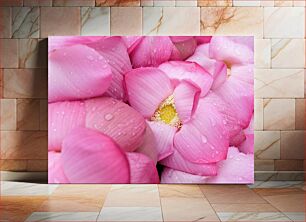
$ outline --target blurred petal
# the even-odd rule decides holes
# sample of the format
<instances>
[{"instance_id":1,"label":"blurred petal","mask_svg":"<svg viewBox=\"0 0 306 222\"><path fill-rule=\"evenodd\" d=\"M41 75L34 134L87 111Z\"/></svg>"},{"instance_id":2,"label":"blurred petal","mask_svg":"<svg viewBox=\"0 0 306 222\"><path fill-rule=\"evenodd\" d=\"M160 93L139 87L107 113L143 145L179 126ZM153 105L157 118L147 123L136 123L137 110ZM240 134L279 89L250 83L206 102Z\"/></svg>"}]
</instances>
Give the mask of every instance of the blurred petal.
<instances>
[{"instance_id":1,"label":"blurred petal","mask_svg":"<svg viewBox=\"0 0 306 222\"><path fill-rule=\"evenodd\" d=\"M51 102L66 100L73 100L98 96L102 95L110 85L112 77L112 72L104 57L102 56L94 50L84 45L77 45L73 46L62 48L49 53L48 60L48 67L49 71L48 78L48 101Z\"/></svg>"},{"instance_id":2,"label":"blurred petal","mask_svg":"<svg viewBox=\"0 0 306 222\"><path fill-rule=\"evenodd\" d=\"M190 174L180 171L165 167L161 175L161 183L165 183L169 184L173 183L173 184L177 183L184 184L189 184L187 183L193 184L197 184L206 183L208 177Z\"/></svg>"},{"instance_id":3,"label":"blurred petal","mask_svg":"<svg viewBox=\"0 0 306 222\"><path fill-rule=\"evenodd\" d=\"M171 56L171 60L184 60L193 54L197 45L197 43L194 37L188 36L172 36L171 38L170 36L172 43L173 41L174 47Z\"/></svg>"},{"instance_id":4,"label":"blurred petal","mask_svg":"<svg viewBox=\"0 0 306 222\"><path fill-rule=\"evenodd\" d=\"M48 183L69 183L69 182L63 171L61 159L61 153L57 152L48 152Z\"/></svg>"},{"instance_id":5,"label":"blurred petal","mask_svg":"<svg viewBox=\"0 0 306 222\"><path fill-rule=\"evenodd\" d=\"M152 116L164 99L165 100L173 91L172 86L170 81L166 74L156 68L137 68L139 69L134 69L126 74L125 77L126 88L128 93L129 101L132 107L142 114L144 117L149 118Z\"/></svg>"},{"instance_id":6,"label":"blurred petal","mask_svg":"<svg viewBox=\"0 0 306 222\"><path fill-rule=\"evenodd\" d=\"M130 176L131 183L135 184L139 183L146 184L150 183L151 184L156 183L154 184L159 183L159 178L155 163L148 157L147 156L140 153L131 152L127 153L126 152L129 162L130 166L130 170L131 178Z\"/></svg>"},{"instance_id":7,"label":"blurred petal","mask_svg":"<svg viewBox=\"0 0 306 222\"><path fill-rule=\"evenodd\" d=\"M218 165L218 175L214 177L210 177L207 182L208 183L222 183L231 184L236 183L245 184L245 183L249 184L254 182L254 155L252 154L248 154L240 153L236 147L230 147L228 152L227 159L219 162Z\"/></svg>"},{"instance_id":8,"label":"blurred petal","mask_svg":"<svg viewBox=\"0 0 306 222\"><path fill-rule=\"evenodd\" d=\"M130 175L129 164L125 154L116 144L111 138L101 133L94 130L83 128L76 128L64 139L63 144L62 156L64 172L71 183L130 183Z\"/></svg>"},{"instance_id":9,"label":"blurred petal","mask_svg":"<svg viewBox=\"0 0 306 222\"><path fill-rule=\"evenodd\" d=\"M158 67L160 69L167 74L172 81L177 84L182 80L186 80L191 82L198 86L201 90L201 97L206 95L210 89L212 85L213 80L212 76L196 63L191 62L179 61L172 61L164 63Z\"/></svg>"}]
</instances>

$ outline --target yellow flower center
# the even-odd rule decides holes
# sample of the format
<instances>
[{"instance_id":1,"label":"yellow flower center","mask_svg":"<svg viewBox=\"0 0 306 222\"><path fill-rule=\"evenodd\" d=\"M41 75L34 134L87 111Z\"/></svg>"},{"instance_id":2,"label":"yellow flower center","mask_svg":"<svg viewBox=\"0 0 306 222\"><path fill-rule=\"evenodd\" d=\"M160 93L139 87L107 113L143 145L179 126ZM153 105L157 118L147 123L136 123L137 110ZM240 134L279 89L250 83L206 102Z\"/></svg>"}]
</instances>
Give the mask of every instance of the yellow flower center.
<instances>
[{"instance_id":1,"label":"yellow flower center","mask_svg":"<svg viewBox=\"0 0 306 222\"><path fill-rule=\"evenodd\" d=\"M175 96L171 95L165 100L164 100L151 118L152 121L160 121L165 123L169 125L177 127L179 129L181 128L182 124L178 116L178 113L177 113L174 101L174 97Z\"/></svg>"}]
</instances>

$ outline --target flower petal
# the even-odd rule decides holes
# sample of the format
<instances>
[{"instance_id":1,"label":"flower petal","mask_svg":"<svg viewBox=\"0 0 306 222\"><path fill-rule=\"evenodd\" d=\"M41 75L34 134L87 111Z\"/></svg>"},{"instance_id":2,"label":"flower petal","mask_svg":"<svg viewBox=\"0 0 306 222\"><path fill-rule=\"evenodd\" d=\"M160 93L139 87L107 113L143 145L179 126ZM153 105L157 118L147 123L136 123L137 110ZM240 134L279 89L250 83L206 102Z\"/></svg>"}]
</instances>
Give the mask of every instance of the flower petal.
<instances>
[{"instance_id":1,"label":"flower petal","mask_svg":"<svg viewBox=\"0 0 306 222\"><path fill-rule=\"evenodd\" d=\"M132 62L133 68L152 66L155 67L164 62L169 60L172 51L173 45L169 37L165 36L147 36L141 40L130 53L130 57Z\"/></svg>"},{"instance_id":2,"label":"flower petal","mask_svg":"<svg viewBox=\"0 0 306 222\"><path fill-rule=\"evenodd\" d=\"M231 68L231 77L233 77L245 82L253 85L254 83L254 76L253 69L254 71L254 66L253 64L249 64L247 65L233 65Z\"/></svg>"},{"instance_id":3,"label":"flower petal","mask_svg":"<svg viewBox=\"0 0 306 222\"><path fill-rule=\"evenodd\" d=\"M134 50L136 46L140 43L143 38L146 38L143 36L122 36L123 42L124 40L126 47L127 45L128 50L128 54L129 53Z\"/></svg>"},{"instance_id":4,"label":"flower petal","mask_svg":"<svg viewBox=\"0 0 306 222\"><path fill-rule=\"evenodd\" d=\"M208 177L190 174L180 171L165 167L161 175L161 183L166 184L176 184L174 183L186 184L190 183L191 184L199 184L206 183Z\"/></svg>"},{"instance_id":5,"label":"flower petal","mask_svg":"<svg viewBox=\"0 0 306 222\"><path fill-rule=\"evenodd\" d=\"M193 83L198 86L201 90L201 97L205 96L207 94L211 87L213 82L213 78L212 77L209 73L196 63L191 62L179 61L172 61L164 63L158 67L160 69L168 75L171 80L175 83L179 82L183 80L187 80Z\"/></svg>"},{"instance_id":6,"label":"flower petal","mask_svg":"<svg viewBox=\"0 0 306 222\"><path fill-rule=\"evenodd\" d=\"M83 45L76 45L73 46L62 48L49 53L49 62L48 66L49 72L48 79L48 101L51 102L66 100L74 100L84 98L88 98L102 95L110 85L112 77L112 72L104 57L100 55L95 50Z\"/></svg>"},{"instance_id":7,"label":"flower petal","mask_svg":"<svg viewBox=\"0 0 306 222\"><path fill-rule=\"evenodd\" d=\"M193 84L186 81L183 81L175 88L174 93L174 98L176 110L181 121L184 123L188 122L191 118L198 103L199 96L201 91L198 87Z\"/></svg>"},{"instance_id":8,"label":"flower petal","mask_svg":"<svg viewBox=\"0 0 306 222\"><path fill-rule=\"evenodd\" d=\"M161 160L160 164L161 164L170 168L188 173L197 175L206 176L215 176L217 173L217 167L216 163L212 163L204 164L206 163L199 164L193 163L185 159L184 158L178 151L174 150L173 154L162 160Z\"/></svg>"},{"instance_id":9,"label":"flower petal","mask_svg":"<svg viewBox=\"0 0 306 222\"><path fill-rule=\"evenodd\" d=\"M171 38L170 36L172 43L173 41L174 47L171 56L170 60L184 60L193 54L197 45L197 43L194 37L188 36L172 36Z\"/></svg>"},{"instance_id":10,"label":"flower petal","mask_svg":"<svg viewBox=\"0 0 306 222\"><path fill-rule=\"evenodd\" d=\"M218 175L214 177L210 177L207 182L208 183L222 183L231 184L235 183L236 185L237 183L244 184L249 184L254 182L254 155L252 154L248 154L240 153L236 147L230 147L228 152L227 159L219 162L218 165Z\"/></svg>"},{"instance_id":11,"label":"flower petal","mask_svg":"<svg viewBox=\"0 0 306 222\"><path fill-rule=\"evenodd\" d=\"M165 100L173 91L171 83L169 78L163 72L156 68L137 68L139 69L134 69L125 75L125 82L130 104L134 108L144 116L144 117L149 118L153 115L163 100Z\"/></svg>"},{"instance_id":12,"label":"flower petal","mask_svg":"<svg viewBox=\"0 0 306 222\"><path fill-rule=\"evenodd\" d=\"M195 40L196 39L198 44L209 43L211 40L212 36L195 36Z\"/></svg>"},{"instance_id":13,"label":"flower petal","mask_svg":"<svg viewBox=\"0 0 306 222\"><path fill-rule=\"evenodd\" d=\"M155 163L149 158L147 156L140 153L131 152L127 152L127 157L129 161L130 166L130 170L131 178L130 176L131 183L136 184L140 184L138 183L145 184L143 183L147 184L149 183L151 184L156 183L154 184L159 183L159 178Z\"/></svg>"},{"instance_id":14,"label":"flower petal","mask_svg":"<svg viewBox=\"0 0 306 222\"><path fill-rule=\"evenodd\" d=\"M129 164L125 154L116 144L111 138L94 130L83 128L76 128L64 139L63 144L62 156L63 160L63 166L65 174L71 183L130 183L130 175Z\"/></svg>"},{"instance_id":15,"label":"flower petal","mask_svg":"<svg viewBox=\"0 0 306 222\"><path fill-rule=\"evenodd\" d=\"M165 124L161 122L151 122L147 121L148 125L151 129L156 139L157 145L158 157L158 161L165 158L171 154L173 153L173 139L176 132L176 128L169 125Z\"/></svg>"},{"instance_id":16,"label":"flower petal","mask_svg":"<svg viewBox=\"0 0 306 222\"><path fill-rule=\"evenodd\" d=\"M254 153L254 126L253 128L254 120L254 114L250 122L248 127L247 128L243 130L246 138L239 146L238 148L239 150L240 151L246 154L253 153Z\"/></svg>"},{"instance_id":17,"label":"flower petal","mask_svg":"<svg viewBox=\"0 0 306 222\"><path fill-rule=\"evenodd\" d=\"M63 171L61 159L61 153L57 152L48 152L48 182L49 184L54 183L54 184L63 183L69 183L69 182L66 176Z\"/></svg>"}]
</instances>

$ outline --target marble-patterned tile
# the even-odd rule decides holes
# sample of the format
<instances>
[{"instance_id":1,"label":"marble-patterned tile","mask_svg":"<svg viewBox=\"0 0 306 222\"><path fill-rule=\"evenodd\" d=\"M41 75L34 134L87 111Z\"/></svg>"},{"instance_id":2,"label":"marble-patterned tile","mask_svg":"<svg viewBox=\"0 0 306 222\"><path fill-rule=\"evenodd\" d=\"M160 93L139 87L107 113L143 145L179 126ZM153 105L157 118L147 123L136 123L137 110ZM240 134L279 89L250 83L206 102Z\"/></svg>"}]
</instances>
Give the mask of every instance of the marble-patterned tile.
<instances>
[{"instance_id":1,"label":"marble-patterned tile","mask_svg":"<svg viewBox=\"0 0 306 222\"><path fill-rule=\"evenodd\" d=\"M305 129L305 99L296 99L295 102L295 129L297 130L301 130Z\"/></svg>"},{"instance_id":2,"label":"marble-patterned tile","mask_svg":"<svg viewBox=\"0 0 306 222\"><path fill-rule=\"evenodd\" d=\"M274 5L275 7L288 6L288 7L293 6L293 0L274 0Z\"/></svg>"},{"instance_id":3,"label":"marble-patterned tile","mask_svg":"<svg viewBox=\"0 0 306 222\"><path fill-rule=\"evenodd\" d=\"M260 172L255 172L255 180L258 181L303 181L304 179L304 172L302 171L258 171Z\"/></svg>"},{"instance_id":4,"label":"marble-patterned tile","mask_svg":"<svg viewBox=\"0 0 306 222\"><path fill-rule=\"evenodd\" d=\"M0 68L18 68L18 40L14 39L0 39Z\"/></svg>"},{"instance_id":5,"label":"marble-patterned tile","mask_svg":"<svg viewBox=\"0 0 306 222\"><path fill-rule=\"evenodd\" d=\"M294 129L295 127L295 100L293 99L264 99L264 130L287 130Z\"/></svg>"},{"instance_id":6,"label":"marble-patterned tile","mask_svg":"<svg viewBox=\"0 0 306 222\"><path fill-rule=\"evenodd\" d=\"M58 185L39 184L31 183L17 182L5 181L1 181L1 198L4 196L31 196L33 199L33 196L46 196L52 194L52 192L56 189Z\"/></svg>"},{"instance_id":7,"label":"marble-patterned tile","mask_svg":"<svg viewBox=\"0 0 306 222\"><path fill-rule=\"evenodd\" d=\"M114 6L131 7L140 6L140 0L96 0L96 6Z\"/></svg>"},{"instance_id":8,"label":"marble-patterned tile","mask_svg":"<svg viewBox=\"0 0 306 222\"><path fill-rule=\"evenodd\" d=\"M254 134L255 137L254 150L255 159L280 159L280 132L278 131L255 131Z\"/></svg>"},{"instance_id":9,"label":"marble-patterned tile","mask_svg":"<svg viewBox=\"0 0 306 222\"><path fill-rule=\"evenodd\" d=\"M209 222L215 221L219 221L219 220L213 209L209 203L205 198L190 198L170 197L161 198L161 202L164 222L171 221L211 221Z\"/></svg>"},{"instance_id":10,"label":"marble-patterned tile","mask_svg":"<svg viewBox=\"0 0 306 222\"><path fill-rule=\"evenodd\" d=\"M39 113L40 112L39 116L40 118L39 120L40 130L47 130L48 128L48 103L47 99L43 99L45 100L40 100L40 109Z\"/></svg>"},{"instance_id":11,"label":"marble-patterned tile","mask_svg":"<svg viewBox=\"0 0 306 222\"><path fill-rule=\"evenodd\" d=\"M262 38L263 34L263 8L259 7L201 7L201 35L253 35L257 38Z\"/></svg>"},{"instance_id":12,"label":"marble-patterned tile","mask_svg":"<svg viewBox=\"0 0 306 222\"><path fill-rule=\"evenodd\" d=\"M304 169L304 161L302 160L275 160L275 170L278 171L303 171Z\"/></svg>"},{"instance_id":13,"label":"marble-patterned tile","mask_svg":"<svg viewBox=\"0 0 306 222\"><path fill-rule=\"evenodd\" d=\"M46 68L47 66L47 40L45 39L41 40L37 39L19 39L19 68Z\"/></svg>"},{"instance_id":14,"label":"marble-patterned tile","mask_svg":"<svg viewBox=\"0 0 306 222\"><path fill-rule=\"evenodd\" d=\"M306 98L306 69L304 69L304 98Z\"/></svg>"},{"instance_id":15,"label":"marble-patterned tile","mask_svg":"<svg viewBox=\"0 0 306 222\"><path fill-rule=\"evenodd\" d=\"M41 24L40 28L41 34L41 38L46 38L50 35L80 35L80 8L76 7L42 7L41 10Z\"/></svg>"},{"instance_id":16,"label":"marble-patterned tile","mask_svg":"<svg viewBox=\"0 0 306 222\"><path fill-rule=\"evenodd\" d=\"M10 38L11 36L11 29L12 11L10 7L0 7L0 38Z\"/></svg>"},{"instance_id":17,"label":"marble-patterned tile","mask_svg":"<svg viewBox=\"0 0 306 222\"><path fill-rule=\"evenodd\" d=\"M239 213L231 212L220 212L222 213L218 213L218 217L220 218L222 222L225 221L263 221L267 222L270 221L274 221L279 222L284 221L288 222L291 221L290 219L283 214L279 212L237 212Z\"/></svg>"},{"instance_id":18,"label":"marble-patterned tile","mask_svg":"<svg viewBox=\"0 0 306 222\"><path fill-rule=\"evenodd\" d=\"M81 10L81 35L95 36L100 35L110 35L110 8L108 7L82 7Z\"/></svg>"},{"instance_id":19,"label":"marble-patterned tile","mask_svg":"<svg viewBox=\"0 0 306 222\"><path fill-rule=\"evenodd\" d=\"M3 97L3 69L0 69L0 99L4 98Z\"/></svg>"},{"instance_id":20,"label":"marble-patterned tile","mask_svg":"<svg viewBox=\"0 0 306 222\"><path fill-rule=\"evenodd\" d=\"M1 99L0 102L0 111L1 116L0 127L1 130L16 130L16 115L17 117L16 108L16 100L14 99Z\"/></svg>"},{"instance_id":21,"label":"marble-patterned tile","mask_svg":"<svg viewBox=\"0 0 306 222\"><path fill-rule=\"evenodd\" d=\"M295 222L304 222L305 220L305 212L281 212L284 214L290 219Z\"/></svg>"},{"instance_id":22,"label":"marble-patterned tile","mask_svg":"<svg viewBox=\"0 0 306 222\"><path fill-rule=\"evenodd\" d=\"M52 6L52 0L23 0L24 7L25 6Z\"/></svg>"},{"instance_id":23,"label":"marble-patterned tile","mask_svg":"<svg viewBox=\"0 0 306 222\"><path fill-rule=\"evenodd\" d=\"M264 10L264 37L267 38L304 38L305 28L305 10L300 7L265 7Z\"/></svg>"},{"instance_id":24,"label":"marble-patterned tile","mask_svg":"<svg viewBox=\"0 0 306 222\"><path fill-rule=\"evenodd\" d=\"M7 98L47 98L47 69L4 69L4 97Z\"/></svg>"},{"instance_id":25,"label":"marble-patterned tile","mask_svg":"<svg viewBox=\"0 0 306 222\"><path fill-rule=\"evenodd\" d=\"M306 6L306 2L303 0L293 0L293 6L298 7L305 7Z\"/></svg>"},{"instance_id":26,"label":"marble-patterned tile","mask_svg":"<svg viewBox=\"0 0 306 222\"><path fill-rule=\"evenodd\" d=\"M38 38L39 36L39 19L40 21L39 14L40 12L38 7L13 7L12 10L12 37L15 38Z\"/></svg>"},{"instance_id":27,"label":"marble-patterned tile","mask_svg":"<svg viewBox=\"0 0 306 222\"><path fill-rule=\"evenodd\" d=\"M48 160L46 159L44 160L27 160L27 171L30 172L47 172L48 170Z\"/></svg>"},{"instance_id":28,"label":"marble-patterned tile","mask_svg":"<svg viewBox=\"0 0 306 222\"><path fill-rule=\"evenodd\" d=\"M274 160L260 160L256 159L254 162L254 170L257 171L273 171L274 169Z\"/></svg>"},{"instance_id":29,"label":"marble-patterned tile","mask_svg":"<svg viewBox=\"0 0 306 222\"><path fill-rule=\"evenodd\" d=\"M97 218L99 214L99 212L33 212L26 220L27 222L32 221L78 221L86 222L87 221L96 221Z\"/></svg>"},{"instance_id":30,"label":"marble-patterned tile","mask_svg":"<svg viewBox=\"0 0 306 222\"><path fill-rule=\"evenodd\" d=\"M23 0L1 0L0 3L0 7L16 6L22 6L23 4Z\"/></svg>"},{"instance_id":31,"label":"marble-patterned tile","mask_svg":"<svg viewBox=\"0 0 306 222\"><path fill-rule=\"evenodd\" d=\"M187 7L192 7L192 6L196 7L197 5L197 0L176 0L176 6Z\"/></svg>"},{"instance_id":32,"label":"marble-patterned tile","mask_svg":"<svg viewBox=\"0 0 306 222\"><path fill-rule=\"evenodd\" d=\"M305 141L305 131L281 131L281 159L289 159L293 160L304 159Z\"/></svg>"},{"instance_id":33,"label":"marble-patterned tile","mask_svg":"<svg viewBox=\"0 0 306 222\"><path fill-rule=\"evenodd\" d=\"M110 25L111 35L141 35L142 31L142 8L140 7L112 7L111 10L111 16Z\"/></svg>"},{"instance_id":34,"label":"marble-patterned tile","mask_svg":"<svg viewBox=\"0 0 306 222\"><path fill-rule=\"evenodd\" d=\"M154 4L154 0L141 0L140 4L142 5L140 6L153 6Z\"/></svg>"},{"instance_id":35,"label":"marble-patterned tile","mask_svg":"<svg viewBox=\"0 0 306 222\"><path fill-rule=\"evenodd\" d=\"M161 185L158 185L159 190L159 194L161 198L166 197L176 197L195 198L204 198L203 194L198 186L199 185L189 185L183 184L185 185L164 184L159 184Z\"/></svg>"},{"instance_id":36,"label":"marble-patterned tile","mask_svg":"<svg viewBox=\"0 0 306 222\"><path fill-rule=\"evenodd\" d=\"M245 185L200 185L200 187L205 196L211 204L233 204L238 203L242 204L243 203L247 204L256 203L266 203L266 201L264 200L257 194L252 190L250 189Z\"/></svg>"},{"instance_id":37,"label":"marble-patterned tile","mask_svg":"<svg viewBox=\"0 0 306 222\"><path fill-rule=\"evenodd\" d=\"M64 6L68 7L75 6L95 6L95 0L53 0L53 6Z\"/></svg>"},{"instance_id":38,"label":"marble-patterned tile","mask_svg":"<svg viewBox=\"0 0 306 222\"><path fill-rule=\"evenodd\" d=\"M19 172L23 172L27 170L27 160L15 160L1 159L0 162L0 167L1 171L10 171Z\"/></svg>"},{"instance_id":39,"label":"marble-patterned tile","mask_svg":"<svg viewBox=\"0 0 306 222\"><path fill-rule=\"evenodd\" d=\"M254 129L257 130L263 130L263 99L255 99L254 104Z\"/></svg>"},{"instance_id":40,"label":"marble-patterned tile","mask_svg":"<svg viewBox=\"0 0 306 222\"><path fill-rule=\"evenodd\" d=\"M274 188L272 189L278 188L297 188L301 189L303 187L304 183L304 181L255 181L255 183L251 185L247 185L252 189L260 188Z\"/></svg>"},{"instance_id":41,"label":"marble-patterned tile","mask_svg":"<svg viewBox=\"0 0 306 222\"><path fill-rule=\"evenodd\" d=\"M200 8L196 7L143 7L143 34L146 35L200 35ZM194 16L188 16L192 14Z\"/></svg>"},{"instance_id":42,"label":"marble-patterned tile","mask_svg":"<svg viewBox=\"0 0 306 222\"><path fill-rule=\"evenodd\" d=\"M269 39L255 39L254 43L255 43L254 47L255 47L254 53L255 61L255 67L258 68L270 68L271 66L271 40Z\"/></svg>"},{"instance_id":43,"label":"marble-patterned tile","mask_svg":"<svg viewBox=\"0 0 306 222\"><path fill-rule=\"evenodd\" d=\"M225 7L231 6L233 5L232 0L198 0L198 6L206 7L210 6L214 6Z\"/></svg>"},{"instance_id":44,"label":"marble-patterned tile","mask_svg":"<svg viewBox=\"0 0 306 222\"><path fill-rule=\"evenodd\" d=\"M47 159L47 132L40 131L1 131L1 157L5 159Z\"/></svg>"},{"instance_id":45,"label":"marble-patterned tile","mask_svg":"<svg viewBox=\"0 0 306 222\"><path fill-rule=\"evenodd\" d=\"M304 98L304 69L255 69L255 97L258 98Z\"/></svg>"},{"instance_id":46,"label":"marble-patterned tile","mask_svg":"<svg viewBox=\"0 0 306 222\"><path fill-rule=\"evenodd\" d=\"M175 4L176 0L153 0L153 3L154 7L171 7L175 6Z\"/></svg>"},{"instance_id":47,"label":"marble-patterned tile","mask_svg":"<svg viewBox=\"0 0 306 222\"><path fill-rule=\"evenodd\" d=\"M259 0L233 0L233 6L243 6L252 7L250 6L259 7L261 5L261 1Z\"/></svg>"},{"instance_id":48,"label":"marble-patterned tile","mask_svg":"<svg viewBox=\"0 0 306 222\"><path fill-rule=\"evenodd\" d=\"M161 208L159 207L103 207L100 213L97 221L113 221L111 222L120 221L143 221L141 222L150 221L150 222L157 221L163 221L162 216Z\"/></svg>"},{"instance_id":49,"label":"marble-patterned tile","mask_svg":"<svg viewBox=\"0 0 306 222\"><path fill-rule=\"evenodd\" d=\"M40 116L39 115L40 101L37 99L17 99L17 130L39 130L39 120Z\"/></svg>"},{"instance_id":50,"label":"marble-patterned tile","mask_svg":"<svg viewBox=\"0 0 306 222\"><path fill-rule=\"evenodd\" d=\"M305 40L303 39L272 39L272 67L275 68L304 68L305 66Z\"/></svg>"},{"instance_id":51,"label":"marble-patterned tile","mask_svg":"<svg viewBox=\"0 0 306 222\"><path fill-rule=\"evenodd\" d=\"M262 203L258 204L212 204L212 206L217 213L226 212L254 212L252 213L259 212L277 212L278 210L270 204L266 203Z\"/></svg>"},{"instance_id":52,"label":"marble-patterned tile","mask_svg":"<svg viewBox=\"0 0 306 222\"><path fill-rule=\"evenodd\" d=\"M273 8L274 4L274 0L261 0L261 6L267 7L272 6Z\"/></svg>"},{"instance_id":53,"label":"marble-patterned tile","mask_svg":"<svg viewBox=\"0 0 306 222\"><path fill-rule=\"evenodd\" d=\"M160 205L160 201L159 196L158 189L157 185L112 185L112 187L106 198L104 205L104 207L159 207Z\"/></svg>"}]
</instances>

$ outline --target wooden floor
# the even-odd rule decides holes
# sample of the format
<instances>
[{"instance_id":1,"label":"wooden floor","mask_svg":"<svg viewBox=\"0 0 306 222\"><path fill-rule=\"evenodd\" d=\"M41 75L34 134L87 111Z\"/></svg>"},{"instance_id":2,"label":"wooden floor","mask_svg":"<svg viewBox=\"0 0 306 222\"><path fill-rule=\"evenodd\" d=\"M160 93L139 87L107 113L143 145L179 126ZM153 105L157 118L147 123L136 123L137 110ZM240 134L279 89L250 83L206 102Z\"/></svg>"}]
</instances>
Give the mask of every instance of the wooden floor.
<instances>
[{"instance_id":1,"label":"wooden floor","mask_svg":"<svg viewBox=\"0 0 306 222\"><path fill-rule=\"evenodd\" d=\"M238 185L55 185L9 182L1 181L1 202L0 221L126 221L222 221L305 221L305 189L302 182L269 182L263 183L257 182L254 186Z\"/></svg>"}]
</instances>

